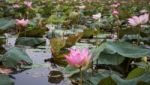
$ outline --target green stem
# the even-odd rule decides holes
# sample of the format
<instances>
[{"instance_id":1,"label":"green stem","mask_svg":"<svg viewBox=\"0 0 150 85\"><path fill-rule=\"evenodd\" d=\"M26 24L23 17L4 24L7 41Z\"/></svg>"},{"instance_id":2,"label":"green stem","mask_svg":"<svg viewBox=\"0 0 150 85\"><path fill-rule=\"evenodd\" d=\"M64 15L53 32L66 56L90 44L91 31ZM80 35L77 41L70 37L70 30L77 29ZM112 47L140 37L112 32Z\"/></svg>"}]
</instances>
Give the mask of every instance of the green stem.
<instances>
[{"instance_id":1,"label":"green stem","mask_svg":"<svg viewBox=\"0 0 150 85\"><path fill-rule=\"evenodd\" d=\"M119 40L119 35L120 37L119 33L120 29L118 25L117 27L117 40Z\"/></svg>"},{"instance_id":2,"label":"green stem","mask_svg":"<svg viewBox=\"0 0 150 85\"><path fill-rule=\"evenodd\" d=\"M17 28L17 34L19 37L21 27L19 25Z\"/></svg>"},{"instance_id":3,"label":"green stem","mask_svg":"<svg viewBox=\"0 0 150 85\"><path fill-rule=\"evenodd\" d=\"M94 65L93 58L92 59L92 67L91 65L92 72L92 76L94 74L94 70L93 65Z\"/></svg>"},{"instance_id":4,"label":"green stem","mask_svg":"<svg viewBox=\"0 0 150 85\"><path fill-rule=\"evenodd\" d=\"M80 85L83 85L83 76L82 71L82 67L79 68L80 72Z\"/></svg>"},{"instance_id":5,"label":"green stem","mask_svg":"<svg viewBox=\"0 0 150 85\"><path fill-rule=\"evenodd\" d=\"M63 35L62 36L64 41L64 38L66 30L64 28L63 30Z\"/></svg>"},{"instance_id":6,"label":"green stem","mask_svg":"<svg viewBox=\"0 0 150 85\"><path fill-rule=\"evenodd\" d=\"M138 37L137 44L139 47L140 43L140 31L141 33L140 26L138 32Z\"/></svg>"},{"instance_id":7,"label":"green stem","mask_svg":"<svg viewBox=\"0 0 150 85\"><path fill-rule=\"evenodd\" d=\"M119 35L120 37L119 32L120 34L120 29L119 25L121 24L118 16L116 16L117 20L117 35L118 39L116 40L119 40Z\"/></svg>"},{"instance_id":8,"label":"green stem","mask_svg":"<svg viewBox=\"0 0 150 85\"><path fill-rule=\"evenodd\" d=\"M29 9L27 9L26 13L26 17L28 20L29 13Z\"/></svg>"},{"instance_id":9,"label":"green stem","mask_svg":"<svg viewBox=\"0 0 150 85\"><path fill-rule=\"evenodd\" d=\"M27 33L26 35L26 29L25 32L25 40L26 38Z\"/></svg>"}]
</instances>

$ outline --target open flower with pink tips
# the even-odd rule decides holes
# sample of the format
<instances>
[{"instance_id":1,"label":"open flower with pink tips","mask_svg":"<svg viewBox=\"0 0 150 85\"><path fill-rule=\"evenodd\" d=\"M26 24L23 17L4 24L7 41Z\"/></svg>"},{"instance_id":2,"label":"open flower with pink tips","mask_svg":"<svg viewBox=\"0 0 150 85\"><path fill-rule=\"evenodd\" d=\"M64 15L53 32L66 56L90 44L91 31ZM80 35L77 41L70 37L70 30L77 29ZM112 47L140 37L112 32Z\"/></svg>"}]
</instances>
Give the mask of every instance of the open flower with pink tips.
<instances>
[{"instance_id":1,"label":"open flower with pink tips","mask_svg":"<svg viewBox=\"0 0 150 85\"><path fill-rule=\"evenodd\" d=\"M115 10L112 11L112 14L115 15L119 15L119 11L115 9Z\"/></svg>"},{"instance_id":2,"label":"open flower with pink tips","mask_svg":"<svg viewBox=\"0 0 150 85\"><path fill-rule=\"evenodd\" d=\"M28 25L29 21L28 19L16 19L16 25L25 27L26 26Z\"/></svg>"},{"instance_id":3,"label":"open flower with pink tips","mask_svg":"<svg viewBox=\"0 0 150 85\"><path fill-rule=\"evenodd\" d=\"M24 5L28 7L28 8L32 8L32 2L30 1L24 1Z\"/></svg>"},{"instance_id":4,"label":"open flower with pink tips","mask_svg":"<svg viewBox=\"0 0 150 85\"><path fill-rule=\"evenodd\" d=\"M149 18L149 14L147 13L144 14L139 16L139 17L141 24L144 24L148 22Z\"/></svg>"},{"instance_id":5,"label":"open flower with pink tips","mask_svg":"<svg viewBox=\"0 0 150 85\"><path fill-rule=\"evenodd\" d=\"M120 6L120 4L121 3L117 2L113 4L112 3L111 7L116 8Z\"/></svg>"},{"instance_id":6,"label":"open flower with pink tips","mask_svg":"<svg viewBox=\"0 0 150 85\"><path fill-rule=\"evenodd\" d=\"M99 20L101 17L102 16L101 13L97 13L97 14L92 15L92 18L96 20Z\"/></svg>"},{"instance_id":7,"label":"open flower with pink tips","mask_svg":"<svg viewBox=\"0 0 150 85\"><path fill-rule=\"evenodd\" d=\"M13 6L11 7L18 9L16 8L20 8L19 4L13 4Z\"/></svg>"},{"instance_id":8,"label":"open flower with pink tips","mask_svg":"<svg viewBox=\"0 0 150 85\"><path fill-rule=\"evenodd\" d=\"M149 18L149 14L147 13L144 14L139 16L133 16L133 17L128 19L128 21L131 26L135 26L145 24L148 22Z\"/></svg>"},{"instance_id":9,"label":"open flower with pink tips","mask_svg":"<svg viewBox=\"0 0 150 85\"><path fill-rule=\"evenodd\" d=\"M86 48L85 48L81 50L76 48L77 49L70 49L69 48L70 52L67 56L66 54L65 57L68 63L73 67L77 68L81 68L88 65L90 62L91 56L88 49Z\"/></svg>"}]
</instances>

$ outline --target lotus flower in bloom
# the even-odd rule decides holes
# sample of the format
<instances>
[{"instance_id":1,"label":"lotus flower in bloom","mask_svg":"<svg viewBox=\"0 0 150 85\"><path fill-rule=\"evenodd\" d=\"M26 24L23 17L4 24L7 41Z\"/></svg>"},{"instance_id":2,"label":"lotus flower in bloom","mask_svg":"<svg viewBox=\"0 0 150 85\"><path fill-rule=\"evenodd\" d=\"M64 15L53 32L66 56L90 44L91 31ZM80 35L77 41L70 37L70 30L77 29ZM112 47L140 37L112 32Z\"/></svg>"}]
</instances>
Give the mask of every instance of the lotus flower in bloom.
<instances>
[{"instance_id":1,"label":"lotus flower in bloom","mask_svg":"<svg viewBox=\"0 0 150 85\"><path fill-rule=\"evenodd\" d=\"M24 19L18 20L20 19L16 19L16 25L25 27L25 25L26 27L29 22L29 20L27 18L26 20Z\"/></svg>"},{"instance_id":2,"label":"lotus flower in bloom","mask_svg":"<svg viewBox=\"0 0 150 85\"><path fill-rule=\"evenodd\" d=\"M114 15L118 15L119 13L119 11L117 10L113 10L112 13Z\"/></svg>"},{"instance_id":3,"label":"lotus flower in bloom","mask_svg":"<svg viewBox=\"0 0 150 85\"><path fill-rule=\"evenodd\" d=\"M117 2L113 4L112 3L111 7L116 8L120 6L120 4L121 3Z\"/></svg>"},{"instance_id":4,"label":"lotus flower in bloom","mask_svg":"<svg viewBox=\"0 0 150 85\"><path fill-rule=\"evenodd\" d=\"M97 13L99 14L92 15L92 18L96 20L99 20L101 17L101 13Z\"/></svg>"},{"instance_id":5,"label":"lotus flower in bloom","mask_svg":"<svg viewBox=\"0 0 150 85\"><path fill-rule=\"evenodd\" d=\"M65 55L65 57L68 63L73 67L80 68L84 66L87 66L90 62L91 55L89 54L89 50L86 48L85 48L81 50L79 49L70 49L70 53L67 55Z\"/></svg>"},{"instance_id":6,"label":"lotus flower in bloom","mask_svg":"<svg viewBox=\"0 0 150 85\"><path fill-rule=\"evenodd\" d=\"M133 17L128 19L128 21L131 26L135 26L147 23L149 19L149 14L147 13L144 14L139 16L133 16Z\"/></svg>"},{"instance_id":7,"label":"lotus flower in bloom","mask_svg":"<svg viewBox=\"0 0 150 85\"><path fill-rule=\"evenodd\" d=\"M13 8L19 8L21 7L17 4L13 4Z\"/></svg>"},{"instance_id":8,"label":"lotus flower in bloom","mask_svg":"<svg viewBox=\"0 0 150 85\"><path fill-rule=\"evenodd\" d=\"M28 8L32 8L32 2L28 1L24 1L24 6L25 4Z\"/></svg>"},{"instance_id":9,"label":"lotus flower in bloom","mask_svg":"<svg viewBox=\"0 0 150 85\"><path fill-rule=\"evenodd\" d=\"M141 24L144 24L148 22L149 18L149 14L147 13L144 14L139 16Z\"/></svg>"}]
</instances>

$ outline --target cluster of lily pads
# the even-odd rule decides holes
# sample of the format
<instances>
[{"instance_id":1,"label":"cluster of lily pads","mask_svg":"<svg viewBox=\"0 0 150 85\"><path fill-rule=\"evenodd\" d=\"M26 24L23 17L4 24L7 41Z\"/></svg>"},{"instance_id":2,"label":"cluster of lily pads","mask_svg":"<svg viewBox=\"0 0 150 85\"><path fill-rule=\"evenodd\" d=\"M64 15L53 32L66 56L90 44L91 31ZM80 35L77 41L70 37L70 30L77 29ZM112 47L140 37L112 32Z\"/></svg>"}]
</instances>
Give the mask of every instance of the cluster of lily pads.
<instances>
[{"instance_id":1,"label":"cluster of lily pads","mask_svg":"<svg viewBox=\"0 0 150 85\"><path fill-rule=\"evenodd\" d=\"M50 46L52 54L52 58L46 60L59 66L64 67L64 75L68 77L73 84L86 85L148 85L150 82L150 57L150 24L149 20L150 4L150 0L5 0L0 2L0 84L4 85L13 84L13 83L7 75L11 75L10 72L24 70L27 66L31 66L33 63L29 56L25 53L24 48L28 46L35 48L39 46L43 46L47 45ZM16 41L12 43L7 43L6 38L16 36Z\"/></svg>"}]
</instances>

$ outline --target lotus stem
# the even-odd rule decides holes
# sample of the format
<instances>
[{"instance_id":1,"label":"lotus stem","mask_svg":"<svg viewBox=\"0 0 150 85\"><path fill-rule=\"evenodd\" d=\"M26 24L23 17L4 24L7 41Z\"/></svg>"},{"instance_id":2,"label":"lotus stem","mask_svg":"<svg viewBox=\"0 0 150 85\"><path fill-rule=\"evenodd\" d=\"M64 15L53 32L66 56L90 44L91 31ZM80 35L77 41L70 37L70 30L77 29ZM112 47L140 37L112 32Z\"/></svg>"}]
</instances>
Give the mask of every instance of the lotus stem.
<instances>
[{"instance_id":1,"label":"lotus stem","mask_svg":"<svg viewBox=\"0 0 150 85\"><path fill-rule=\"evenodd\" d=\"M64 41L64 37L66 30L63 30L63 35L62 36Z\"/></svg>"},{"instance_id":2,"label":"lotus stem","mask_svg":"<svg viewBox=\"0 0 150 85\"><path fill-rule=\"evenodd\" d=\"M17 34L19 37L21 27L19 26L18 25L17 32L18 30Z\"/></svg>"},{"instance_id":3,"label":"lotus stem","mask_svg":"<svg viewBox=\"0 0 150 85\"><path fill-rule=\"evenodd\" d=\"M80 72L80 85L83 85L83 76L82 71L82 67L79 68Z\"/></svg>"},{"instance_id":4,"label":"lotus stem","mask_svg":"<svg viewBox=\"0 0 150 85\"><path fill-rule=\"evenodd\" d=\"M140 33L141 31L139 27L138 34L137 43L138 47L140 44Z\"/></svg>"},{"instance_id":5,"label":"lotus stem","mask_svg":"<svg viewBox=\"0 0 150 85\"><path fill-rule=\"evenodd\" d=\"M91 67L92 71L92 76L94 74L94 70L93 65L94 65L93 58L91 63L92 65L92 69Z\"/></svg>"},{"instance_id":6,"label":"lotus stem","mask_svg":"<svg viewBox=\"0 0 150 85\"><path fill-rule=\"evenodd\" d=\"M119 26L121 23L118 16L116 16L117 22L117 40L119 40L119 36L121 35L119 35L120 31L120 27Z\"/></svg>"}]
</instances>

